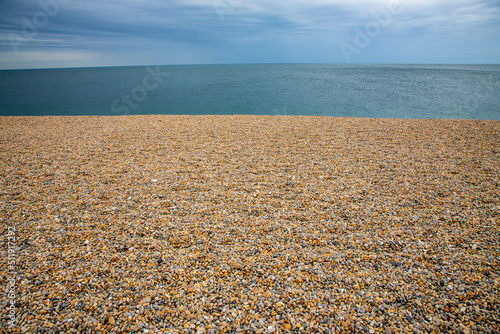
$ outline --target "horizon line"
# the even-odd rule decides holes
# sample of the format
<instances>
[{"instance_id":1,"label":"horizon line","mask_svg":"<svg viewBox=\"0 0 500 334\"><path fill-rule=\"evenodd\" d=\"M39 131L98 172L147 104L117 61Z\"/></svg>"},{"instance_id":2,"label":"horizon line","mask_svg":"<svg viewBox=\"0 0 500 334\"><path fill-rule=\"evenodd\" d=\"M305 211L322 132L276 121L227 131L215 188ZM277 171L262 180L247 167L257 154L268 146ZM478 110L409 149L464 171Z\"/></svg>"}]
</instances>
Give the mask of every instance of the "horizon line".
<instances>
[{"instance_id":1,"label":"horizon line","mask_svg":"<svg viewBox=\"0 0 500 334\"><path fill-rule=\"evenodd\" d=\"M298 62L258 62L254 63L193 63L171 64L146 64L124 65L113 65L91 66L65 67L55 67L21 68L0 68L0 71L36 70L68 69L87 69L110 68L124 68L137 67L160 66L211 66L218 65L222 66L229 65L419 65L442 66L478 66L482 65L485 66L500 65L500 63L402 63L392 63L388 62L374 63L367 62L355 63L344 63L312 62L308 63L306 62L302 63Z\"/></svg>"}]
</instances>

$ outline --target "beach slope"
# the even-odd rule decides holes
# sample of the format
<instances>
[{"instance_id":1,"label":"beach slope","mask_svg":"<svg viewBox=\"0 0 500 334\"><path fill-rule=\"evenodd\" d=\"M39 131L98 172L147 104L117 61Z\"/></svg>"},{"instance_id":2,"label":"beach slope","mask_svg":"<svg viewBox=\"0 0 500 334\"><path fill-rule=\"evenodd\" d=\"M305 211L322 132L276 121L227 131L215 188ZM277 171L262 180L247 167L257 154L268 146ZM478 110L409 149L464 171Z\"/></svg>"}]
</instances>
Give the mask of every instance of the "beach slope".
<instances>
[{"instance_id":1,"label":"beach slope","mask_svg":"<svg viewBox=\"0 0 500 334\"><path fill-rule=\"evenodd\" d=\"M500 331L500 197L500 122L468 120L411 120L269 116L129 116L125 117L0 117L0 228L5 247L0 260L3 298L0 332L17 331L35 333L84 332L253 333L432 332L491 333ZM17 324L8 329L14 308Z\"/></svg>"}]
</instances>

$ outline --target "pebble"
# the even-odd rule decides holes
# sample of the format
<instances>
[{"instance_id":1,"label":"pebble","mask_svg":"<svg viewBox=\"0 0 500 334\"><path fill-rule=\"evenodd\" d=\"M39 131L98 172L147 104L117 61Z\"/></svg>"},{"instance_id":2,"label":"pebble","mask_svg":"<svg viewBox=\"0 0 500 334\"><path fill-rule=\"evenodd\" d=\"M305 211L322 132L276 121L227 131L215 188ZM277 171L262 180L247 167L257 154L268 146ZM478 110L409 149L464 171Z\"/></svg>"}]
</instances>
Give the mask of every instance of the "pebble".
<instances>
[{"instance_id":1,"label":"pebble","mask_svg":"<svg viewBox=\"0 0 500 334\"><path fill-rule=\"evenodd\" d=\"M331 333L468 332L499 333L500 249L499 245L500 121L459 120L414 120L268 116L175 116L153 115L114 117L0 117L0 216L1 226L16 226L17 313L20 326L8 330L8 308L2 303L0 332L93 333L129 332L168 333L283 333L314 332ZM5 270L0 276L5 292L7 276Z\"/></svg>"}]
</instances>

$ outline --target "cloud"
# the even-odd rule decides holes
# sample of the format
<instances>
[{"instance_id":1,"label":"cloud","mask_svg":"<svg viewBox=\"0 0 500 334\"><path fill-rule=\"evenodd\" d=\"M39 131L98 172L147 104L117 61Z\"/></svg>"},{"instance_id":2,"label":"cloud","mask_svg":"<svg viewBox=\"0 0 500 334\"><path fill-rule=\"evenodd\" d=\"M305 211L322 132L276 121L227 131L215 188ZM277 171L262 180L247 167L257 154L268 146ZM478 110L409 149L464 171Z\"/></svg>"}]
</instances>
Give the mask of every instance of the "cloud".
<instances>
[{"instance_id":1,"label":"cloud","mask_svg":"<svg viewBox=\"0 0 500 334\"><path fill-rule=\"evenodd\" d=\"M95 55L91 53L83 52L80 50L62 50L52 51L46 50L48 51L30 51L17 54L9 53L0 53L0 62L4 68L32 68L38 66L33 66L34 61L46 64L53 64L46 67L77 67L84 63L89 64L94 64L98 67L98 62Z\"/></svg>"},{"instance_id":2,"label":"cloud","mask_svg":"<svg viewBox=\"0 0 500 334\"><path fill-rule=\"evenodd\" d=\"M494 5L493 2L463 1L458 5L455 3L440 1L433 4L433 6L427 5L425 6L418 2L405 5L405 12L407 13L400 18L400 22L405 23L401 27L406 29L418 27L425 29L426 31L433 32L439 29L445 29L452 32L479 28L486 29L493 29L498 31L500 22L500 4Z\"/></svg>"},{"instance_id":3,"label":"cloud","mask_svg":"<svg viewBox=\"0 0 500 334\"><path fill-rule=\"evenodd\" d=\"M354 37L353 27L362 27L373 19L373 12L386 9L389 3L376 0L312 0L308 1L226 0L108 0L103 2L95 0L79 1L74 0L66 4L60 4L56 15L48 17L47 23L37 29L36 34L19 45L19 66L28 66L31 58L33 67L53 66L58 63L44 57L36 59L35 55L53 55L55 60L67 55L77 63L81 60L82 66L102 62L101 65L158 63L223 62L298 62L331 62L344 61L339 55L338 44ZM496 56L500 60L499 47L500 23L500 4L496 1L464 0L459 2L448 0L402 0L403 12L391 18L391 22L377 38L378 43L387 47L392 55L400 54L399 62L408 62L404 55L420 46L420 51L416 56L431 62L434 54L442 52L436 59L442 60L442 54L448 54L450 62L490 62ZM4 0L0 5L0 59L10 59L7 63L0 64L2 68L17 66L11 36L23 37L26 20L33 22L35 16L42 11L38 1L22 0ZM445 43L450 50L425 50L425 46L431 44L441 48L436 40L455 40L455 43ZM374 40L371 47L363 51L363 58L370 62L371 52L378 47ZM471 51L484 50L469 58L459 55L468 47ZM61 0L42 0L41 3L54 3ZM81 59L69 55L84 54ZM378 60L384 57L372 58Z\"/></svg>"}]
</instances>

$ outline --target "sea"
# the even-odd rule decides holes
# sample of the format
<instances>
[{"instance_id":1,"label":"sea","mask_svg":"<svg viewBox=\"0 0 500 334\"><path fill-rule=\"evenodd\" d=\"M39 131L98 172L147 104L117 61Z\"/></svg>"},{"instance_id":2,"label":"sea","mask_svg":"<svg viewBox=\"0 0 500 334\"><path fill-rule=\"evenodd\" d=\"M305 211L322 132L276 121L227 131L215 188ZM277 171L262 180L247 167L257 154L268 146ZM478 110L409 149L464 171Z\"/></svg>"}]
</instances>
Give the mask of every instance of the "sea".
<instances>
[{"instance_id":1,"label":"sea","mask_svg":"<svg viewBox=\"0 0 500 334\"><path fill-rule=\"evenodd\" d=\"M469 119L500 120L500 65L412 65L330 64L248 64L244 65L184 65L18 70L0 70L0 115L127 115L150 114L218 115L302 115L377 118L430 119Z\"/></svg>"}]
</instances>

